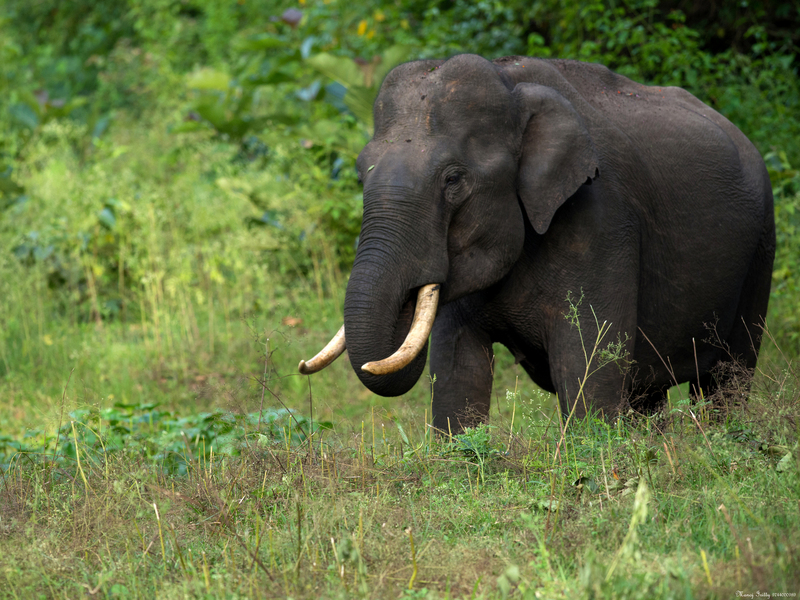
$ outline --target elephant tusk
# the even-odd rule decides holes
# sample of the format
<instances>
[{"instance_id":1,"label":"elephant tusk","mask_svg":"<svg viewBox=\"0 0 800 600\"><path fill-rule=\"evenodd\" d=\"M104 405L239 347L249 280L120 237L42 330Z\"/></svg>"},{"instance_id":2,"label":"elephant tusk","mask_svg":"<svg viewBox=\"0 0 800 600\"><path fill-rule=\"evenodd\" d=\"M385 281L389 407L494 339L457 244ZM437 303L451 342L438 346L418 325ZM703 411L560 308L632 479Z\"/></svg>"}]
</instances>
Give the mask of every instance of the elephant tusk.
<instances>
[{"instance_id":1,"label":"elephant tusk","mask_svg":"<svg viewBox=\"0 0 800 600\"><path fill-rule=\"evenodd\" d=\"M361 369L375 375L385 375L399 371L413 361L428 340L435 318L437 310L440 286L439 284L430 284L421 288L418 294L416 308L411 327L404 342L396 352L389 357L385 359L364 364Z\"/></svg>"},{"instance_id":2,"label":"elephant tusk","mask_svg":"<svg viewBox=\"0 0 800 600\"><path fill-rule=\"evenodd\" d=\"M299 364L298 369L301 374L308 375L318 372L328 366L346 350L345 331L344 324L342 326L327 345L316 355L308 361L301 360Z\"/></svg>"}]
</instances>

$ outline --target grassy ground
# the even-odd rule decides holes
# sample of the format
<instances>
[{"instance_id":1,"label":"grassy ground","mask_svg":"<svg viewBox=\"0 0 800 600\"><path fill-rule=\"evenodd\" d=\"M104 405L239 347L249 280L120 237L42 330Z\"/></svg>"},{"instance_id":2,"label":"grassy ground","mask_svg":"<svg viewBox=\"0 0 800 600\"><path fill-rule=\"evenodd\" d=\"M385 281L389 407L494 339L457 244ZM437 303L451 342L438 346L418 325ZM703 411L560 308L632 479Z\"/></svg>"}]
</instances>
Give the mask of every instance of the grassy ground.
<instances>
[{"instance_id":1,"label":"grassy ground","mask_svg":"<svg viewBox=\"0 0 800 600\"><path fill-rule=\"evenodd\" d=\"M597 420L576 421L565 435L552 411L522 394L509 392L491 426L437 439L425 425L423 403L396 401L395 410L358 404L364 421L340 416L332 423L308 419L308 410L293 419L274 407L284 404L308 405L306 393L276 393L269 372L263 386L265 412L238 415L223 411L185 417L151 405L79 410L64 416L57 439L29 439L29 450L7 456L0 495L0 578L0 597L221 597L616 598L729 598L741 593L799 591L800 470L797 454L798 379L782 365L760 376L749 405L719 419L705 406L674 399L664 414L648 419L629 417L613 423ZM346 390L337 407L347 407Z\"/></svg>"},{"instance_id":2,"label":"grassy ground","mask_svg":"<svg viewBox=\"0 0 800 600\"><path fill-rule=\"evenodd\" d=\"M331 190L329 177L278 137L267 140L272 160L242 165L231 146L216 140L169 135L164 121L126 124L121 116L108 140L76 152L86 132L55 122L31 142L22 178L28 198L6 209L0 227L0 308L0 598L175 597L664 598L728 598L753 592L800 592L800 473L798 460L798 369L767 343L748 405L721 417L675 388L665 413L646 419L630 415L614 423L586 419L563 432L551 397L536 389L505 350L498 348L491 426L456 437L435 438L428 426L431 388L427 373L409 394L392 400L373 396L361 386L345 358L312 379L296 375L297 362L314 354L340 326L345 275L336 264L332 242L314 234L303 219ZM246 228L245 221L280 214L280 226ZM303 176L294 182L284 177L287 161ZM269 198L269 213L252 198Z\"/></svg>"}]
</instances>

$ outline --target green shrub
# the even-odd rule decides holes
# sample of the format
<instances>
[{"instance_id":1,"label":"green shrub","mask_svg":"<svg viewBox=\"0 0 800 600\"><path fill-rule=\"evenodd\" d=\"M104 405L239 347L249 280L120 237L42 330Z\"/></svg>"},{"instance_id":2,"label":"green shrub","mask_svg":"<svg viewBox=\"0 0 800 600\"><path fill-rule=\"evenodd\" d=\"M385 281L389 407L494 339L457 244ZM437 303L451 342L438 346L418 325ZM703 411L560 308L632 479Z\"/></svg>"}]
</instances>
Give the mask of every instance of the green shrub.
<instances>
[{"instance_id":1,"label":"green shrub","mask_svg":"<svg viewBox=\"0 0 800 600\"><path fill-rule=\"evenodd\" d=\"M795 353L797 324L790 308L798 295L794 277L796 190L786 183L800 159L800 79L797 75L797 38L791 26L799 18L787 3L718 9L713 22L698 9L674 1L636 0L608 3L585 0L567 5L553 0L493 2L377 2L368 9L344 1L306 2L294 7L274 0L263 3L178 2L174 0L129 0L125 3L29 3L13 0L2 6L0 56L6 66L0 76L0 206L5 253L45 282L57 313L73 312L75 322L140 317L149 284L178 274L191 287L199 287L198 269L232 286L243 276L233 263L258 265L289 287L312 280L320 293L334 292L354 258L362 211L353 162L371 133L371 104L384 73L403 59L475 52L490 57L518 53L601 62L621 73L652 84L684 86L739 125L767 158L776 193L779 245L771 321L785 330ZM209 253L209 247L226 244L232 234L250 240L246 260L229 250ZM148 149L148 138L169 127L173 141L162 138ZM63 181L73 199L51 185L45 181ZM217 220L216 202L225 202L224 218ZM118 168L133 178L114 179Z\"/></svg>"}]
</instances>

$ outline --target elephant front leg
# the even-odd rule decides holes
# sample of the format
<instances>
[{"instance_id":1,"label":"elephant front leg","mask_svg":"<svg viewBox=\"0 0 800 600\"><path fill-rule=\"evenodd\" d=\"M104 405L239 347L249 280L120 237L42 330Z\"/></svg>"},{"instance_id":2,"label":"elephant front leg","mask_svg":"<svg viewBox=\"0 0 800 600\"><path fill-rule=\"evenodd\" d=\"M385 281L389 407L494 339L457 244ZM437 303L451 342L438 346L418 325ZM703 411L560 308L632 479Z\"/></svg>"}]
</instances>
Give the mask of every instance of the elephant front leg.
<instances>
[{"instance_id":1,"label":"elephant front leg","mask_svg":"<svg viewBox=\"0 0 800 600\"><path fill-rule=\"evenodd\" d=\"M430 370L434 378L432 408L434 426L441 431L454 433L488 420L492 387L494 358L491 340L488 334L472 324L457 301L442 307L436 319L432 332Z\"/></svg>"}]
</instances>

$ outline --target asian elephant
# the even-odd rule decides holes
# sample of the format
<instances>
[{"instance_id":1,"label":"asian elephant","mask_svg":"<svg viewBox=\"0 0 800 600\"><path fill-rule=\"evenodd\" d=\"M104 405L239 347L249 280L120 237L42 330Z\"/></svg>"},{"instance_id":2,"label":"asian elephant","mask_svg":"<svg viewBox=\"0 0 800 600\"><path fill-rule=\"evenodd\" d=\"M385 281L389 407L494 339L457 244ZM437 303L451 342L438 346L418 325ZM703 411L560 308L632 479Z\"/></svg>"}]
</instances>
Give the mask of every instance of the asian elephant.
<instances>
[{"instance_id":1,"label":"asian elephant","mask_svg":"<svg viewBox=\"0 0 800 600\"><path fill-rule=\"evenodd\" d=\"M734 356L750 369L755 367L769 297L775 238L772 190L764 162L753 144L728 120L681 88L644 86L597 64L507 56L493 61L467 54L447 59L403 63L388 74L374 104L375 135L357 158L357 171L363 184L364 212L360 239L344 302L344 326L322 353L299 367L305 374L321 369L346 348L359 379L376 394L394 396L408 392L424 371L430 334L430 372L436 376L433 412L436 428L458 430L488 416L493 374L492 343L504 344L539 387L557 393L562 412L582 417L590 408L612 417L632 401L643 409L657 408L674 380L698 382L708 396L720 384L712 374L717 362ZM587 370L582 340L589 352L598 330L592 312L610 329L603 343L619 341L633 369L594 362L581 398L577 392ZM567 293L583 298L579 328L565 318Z\"/></svg>"}]
</instances>

